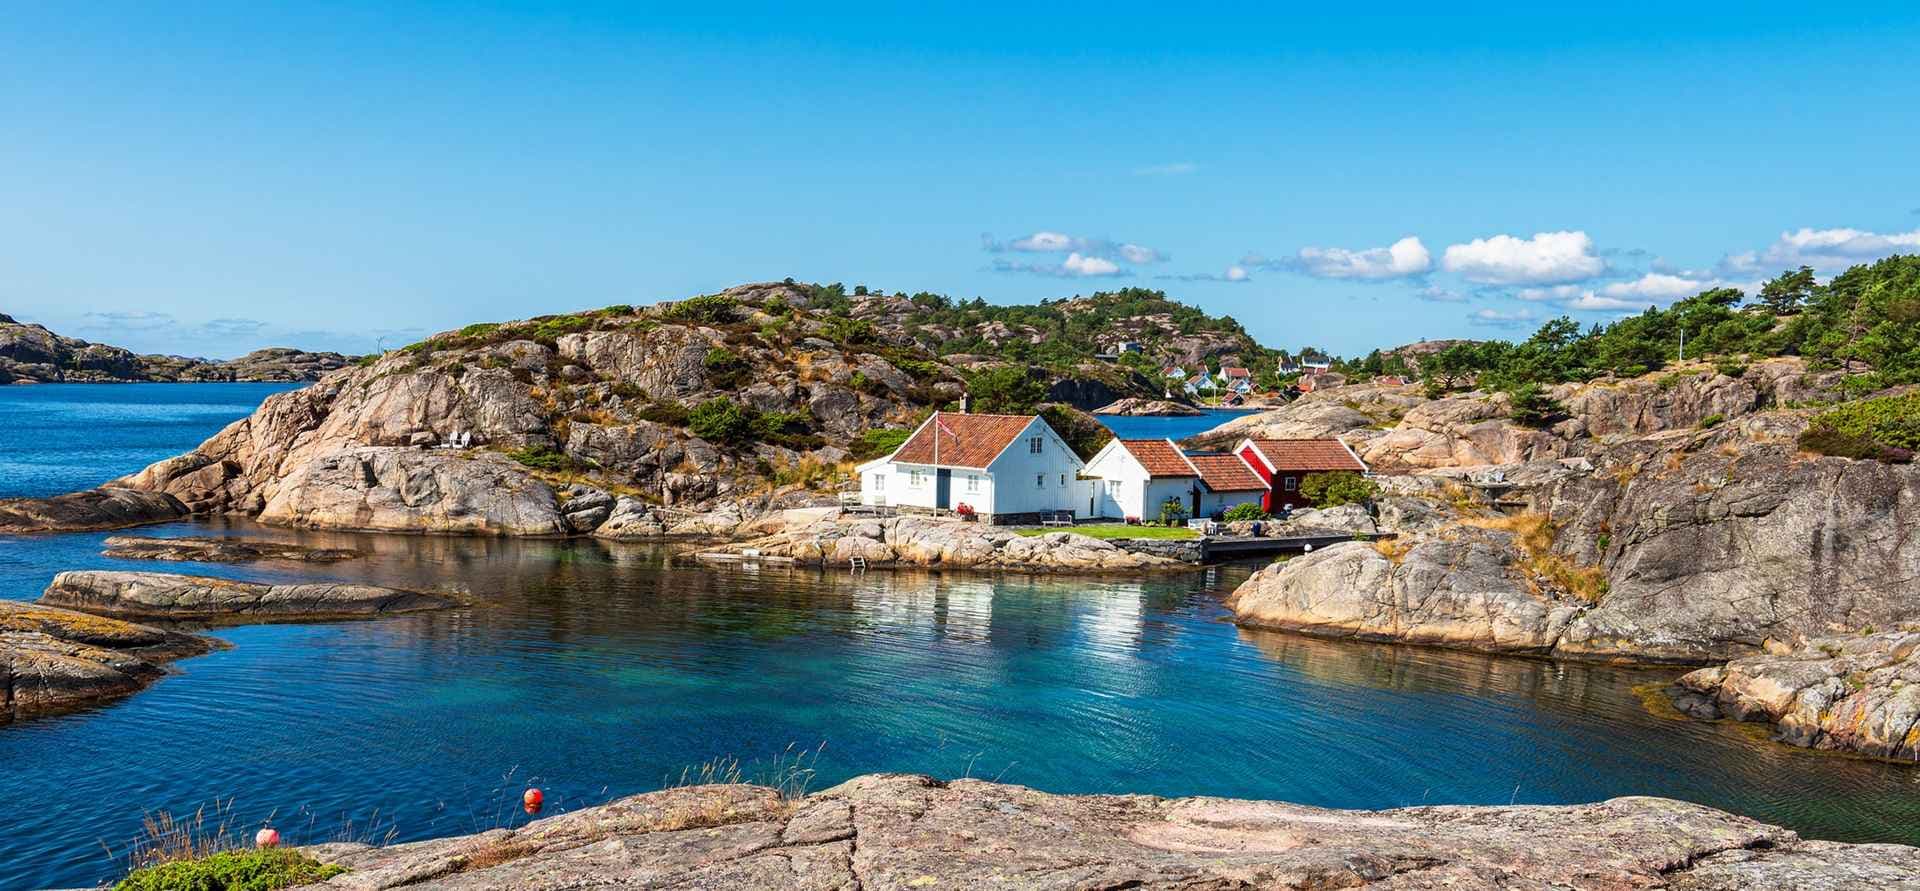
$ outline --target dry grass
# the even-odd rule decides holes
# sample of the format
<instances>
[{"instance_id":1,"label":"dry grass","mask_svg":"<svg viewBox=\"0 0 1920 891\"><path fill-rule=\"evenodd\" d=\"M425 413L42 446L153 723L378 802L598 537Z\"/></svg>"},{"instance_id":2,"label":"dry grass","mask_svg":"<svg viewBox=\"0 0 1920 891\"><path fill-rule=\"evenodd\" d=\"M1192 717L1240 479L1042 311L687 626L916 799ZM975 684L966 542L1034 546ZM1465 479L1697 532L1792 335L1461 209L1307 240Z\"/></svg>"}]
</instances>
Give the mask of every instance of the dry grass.
<instances>
[{"instance_id":1,"label":"dry grass","mask_svg":"<svg viewBox=\"0 0 1920 891\"><path fill-rule=\"evenodd\" d=\"M1372 543L1373 550L1397 565L1403 562L1406 555L1413 547L1413 541L1403 538L1377 538Z\"/></svg>"},{"instance_id":2,"label":"dry grass","mask_svg":"<svg viewBox=\"0 0 1920 891\"><path fill-rule=\"evenodd\" d=\"M1484 512L1485 506L1471 489L1456 481L1446 481L1441 488L1441 498L1458 513L1464 516L1474 516Z\"/></svg>"},{"instance_id":3,"label":"dry grass","mask_svg":"<svg viewBox=\"0 0 1920 891\"><path fill-rule=\"evenodd\" d=\"M1552 550L1558 531L1546 515L1532 512L1462 520L1467 525L1512 533L1522 554L1522 567L1536 581L1543 580L1552 586L1590 603L1597 603L1607 594L1608 582L1604 569L1597 566L1581 566Z\"/></svg>"},{"instance_id":4,"label":"dry grass","mask_svg":"<svg viewBox=\"0 0 1920 891\"><path fill-rule=\"evenodd\" d=\"M509 862L523 858L537 852L536 847L517 838L509 836L491 841L465 854L456 870L460 872L485 870Z\"/></svg>"},{"instance_id":5,"label":"dry grass","mask_svg":"<svg viewBox=\"0 0 1920 891\"><path fill-rule=\"evenodd\" d=\"M220 852L239 849L243 845L233 832L232 799L199 807L190 817L180 818L165 810L149 813L143 817L141 834L133 841L126 857L130 870L173 862L197 860Z\"/></svg>"}]
</instances>

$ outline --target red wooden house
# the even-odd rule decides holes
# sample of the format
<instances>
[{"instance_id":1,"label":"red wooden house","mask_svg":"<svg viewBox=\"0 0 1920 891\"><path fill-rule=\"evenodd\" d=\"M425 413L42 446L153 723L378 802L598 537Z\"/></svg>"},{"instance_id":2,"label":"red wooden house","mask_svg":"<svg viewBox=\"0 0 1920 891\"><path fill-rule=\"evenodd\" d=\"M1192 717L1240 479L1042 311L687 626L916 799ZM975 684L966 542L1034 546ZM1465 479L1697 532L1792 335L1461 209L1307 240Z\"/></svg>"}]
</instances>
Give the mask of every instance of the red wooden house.
<instances>
[{"instance_id":1,"label":"red wooden house","mask_svg":"<svg viewBox=\"0 0 1920 891\"><path fill-rule=\"evenodd\" d=\"M1316 439L1245 439L1233 451L1245 460L1267 485L1268 489L1263 499L1263 508L1270 513L1307 506L1299 491L1301 481L1307 474L1340 471L1367 473L1370 469L1350 448L1336 438Z\"/></svg>"}]
</instances>

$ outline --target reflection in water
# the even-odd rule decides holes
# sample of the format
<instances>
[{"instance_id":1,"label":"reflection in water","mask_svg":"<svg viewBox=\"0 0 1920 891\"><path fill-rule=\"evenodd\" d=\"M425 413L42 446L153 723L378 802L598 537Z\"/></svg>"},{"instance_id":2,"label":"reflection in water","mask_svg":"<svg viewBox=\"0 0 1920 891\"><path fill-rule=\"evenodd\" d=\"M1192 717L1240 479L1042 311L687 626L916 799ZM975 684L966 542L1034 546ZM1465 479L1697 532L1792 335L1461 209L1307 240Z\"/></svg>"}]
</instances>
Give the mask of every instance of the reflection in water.
<instances>
[{"instance_id":1,"label":"reflection in water","mask_svg":"<svg viewBox=\"0 0 1920 891\"><path fill-rule=\"evenodd\" d=\"M179 674L113 707L0 729L0 759L13 783L57 790L57 807L28 795L0 795L0 887L85 884L111 871L97 842L132 836L145 808L185 810L228 796L245 822L271 814L295 843L377 820L407 840L516 822L518 785L533 779L547 790L549 814L656 787L688 765L725 753L751 760L824 743L822 783L880 769L1001 778L1053 791L1231 795L1337 806L1586 801L1624 794L1663 794L1725 807L1830 838L1920 841L1913 771L1769 745L1728 726L1664 720L1641 709L1631 689L1675 674L1320 640L1235 629L1219 599L1252 570L1240 566L1141 579L691 566L670 563L665 548L598 543L300 533L255 527L178 525L149 532L242 534L362 549L368 557L334 565L162 566L99 557L100 534L59 536L0 543L0 596L32 598L57 569L96 567L175 570L255 578L331 578L458 591L473 599L468 608L361 623L240 627L215 632L235 647L179 664Z\"/></svg>"}]
</instances>

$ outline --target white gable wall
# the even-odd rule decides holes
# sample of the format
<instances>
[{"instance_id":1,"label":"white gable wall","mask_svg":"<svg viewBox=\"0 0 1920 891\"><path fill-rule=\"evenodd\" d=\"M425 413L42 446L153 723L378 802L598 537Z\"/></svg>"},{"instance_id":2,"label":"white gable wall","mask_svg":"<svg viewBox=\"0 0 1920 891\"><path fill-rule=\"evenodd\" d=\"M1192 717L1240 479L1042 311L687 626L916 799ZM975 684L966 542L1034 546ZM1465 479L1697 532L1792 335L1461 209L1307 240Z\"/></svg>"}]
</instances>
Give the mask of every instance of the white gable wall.
<instances>
[{"instance_id":1,"label":"white gable wall","mask_svg":"<svg viewBox=\"0 0 1920 891\"><path fill-rule=\"evenodd\" d=\"M1086 467L1086 475L1101 478L1092 481L1094 489L1095 516L1114 519L1134 518L1153 520L1159 517L1161 505L1169 498L1176 498L1185 509L1192 510L1191 493L1199 483L1192 477L1172 477L1152 478L1134 456L1115 439L1102 449Z\"/></svg>"},{"instance_id":2,"label":"white gable wall","mask_svg":"<svg viewBox=\"0 0 1920 891\"><path fill-rule=\"evenodd\" d=\"M993 483L991 510L974 505L981 513L1016 514L1046 511L1071 511L1080 516L1085 516L1090 484L1077 478L1085 465L1048 425L1036 416L1022 432L988 467ZM1033 453L1030 442L1033 437L1040 437L1040 452Z\"/></svg>"}]
</instances>

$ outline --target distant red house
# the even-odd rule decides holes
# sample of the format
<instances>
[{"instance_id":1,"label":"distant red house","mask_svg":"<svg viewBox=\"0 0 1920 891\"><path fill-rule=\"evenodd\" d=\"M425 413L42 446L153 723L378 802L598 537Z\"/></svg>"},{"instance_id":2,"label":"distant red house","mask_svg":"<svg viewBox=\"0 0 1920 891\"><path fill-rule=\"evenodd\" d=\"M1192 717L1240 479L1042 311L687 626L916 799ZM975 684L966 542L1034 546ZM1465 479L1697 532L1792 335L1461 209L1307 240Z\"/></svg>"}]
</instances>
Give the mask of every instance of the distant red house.
<instances>
[{"instance_id":1,"label":"distant red house","mask_svg":"<svg viewBox=\"0 0 1920 891\"><path fill-rule=\"evenodd\" d=\"M1344 471L1366 474L1370 469L1351 449L1337 438L1317 439L1246 439L1234 448L1234 453L1242 457L1267 486L1262 507L1270 513L1307 505L1299 493L1301 481L1307 474Z\"/></svg>"}]
</instances>

